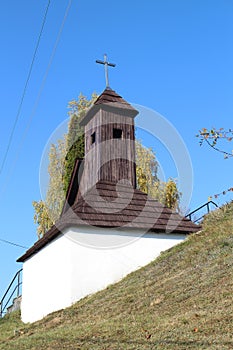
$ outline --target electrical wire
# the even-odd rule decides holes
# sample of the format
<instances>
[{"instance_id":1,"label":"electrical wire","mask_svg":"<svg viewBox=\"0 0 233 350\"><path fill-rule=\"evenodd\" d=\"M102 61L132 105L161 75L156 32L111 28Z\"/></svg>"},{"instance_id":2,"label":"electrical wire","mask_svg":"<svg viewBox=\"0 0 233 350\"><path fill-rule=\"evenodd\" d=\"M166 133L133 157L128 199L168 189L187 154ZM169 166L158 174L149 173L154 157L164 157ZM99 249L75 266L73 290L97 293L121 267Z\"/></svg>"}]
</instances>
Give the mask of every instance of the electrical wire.
<instances>
[{"instance_id":1,"label":"electrical wire","mask_svg":"<svg viewBox=\"0 0 233 350\"><path fill-rule=\"evenodd\" d=\"M51 0L48 0L47 6L45 12L43 19L42 24L37 41L35 49L33 55L29 70L24 87L17 112L12 129L11 130L9 138L6 149L0 169L0 175L1 175L7 159L12 142L17 124L19 119L27 89L28 85L32 72L37 53L40 43L42 35L46 21L49 8Z\"/></svg>"},{"instance_id":2,"label":"electrical wire","mask_svg":"<svg viewBox=\"0 0 233 350\"><path fill-rule=\"evenodd\" d=\"M6 189L13 172L16 166L16 164L18 160L24 143L29 130L33 119L37 110L41 95L43 91L48 75L50 69L57 49L61 36L64 26L73 0L69 0L61 25L58 32L48 64L38 93L35 101L26 127L20 143L18 147L17 148L17 152L14 158L12 168L11 166L10 172L7 177L7 180L2 188L0 192L2 196L3 194Z\"/></svg>"},{"instance_id":3,"label":"electrical wire","mask_svg":"<svg viewBox=\"0 0 233 350\"><path fill-rule=\"evenodd\" d=\"M65 23L67 17L73 0L69 0L68 6L67 7L57 36L55 42L50 59L45 72L37 97L35 101L33 109L31 114L25 131L17 153L12 167L10 176L7 177L8 181L5 184L5 189L7 185L15 167L20 154L20 150L21 150L26 137L30 127L31 123L36 111L46 80L52 63L59 43L60 39ZM25 249L28 249L28 247L3 239L0 238L0 242L2 242L8 244ZM4 190L3 188L2 192L3 194Z\"/></svg>"},{"instance_id":4,"label":"electrical wire","mask_svg":"<svg viewBox=\"0 0 233 350\"><path fill-rule=\"evenodd\" d=\"M1 242L15 246L25 249L29 249L29 247L24 246L10 241L3 239L0 238L0 242Z\"/></svg>"}]
</instances>

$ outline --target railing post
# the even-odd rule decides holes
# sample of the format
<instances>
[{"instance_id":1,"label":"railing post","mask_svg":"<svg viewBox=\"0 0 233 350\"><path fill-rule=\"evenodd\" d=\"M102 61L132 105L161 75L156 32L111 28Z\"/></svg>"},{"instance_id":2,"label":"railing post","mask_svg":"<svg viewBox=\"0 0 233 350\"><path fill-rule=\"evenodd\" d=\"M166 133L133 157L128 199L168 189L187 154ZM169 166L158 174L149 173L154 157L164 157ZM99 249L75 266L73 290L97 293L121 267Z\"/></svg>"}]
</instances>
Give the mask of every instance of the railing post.
<instances>
[{"instance_id":1,"label":"railing post","mask_svg":"<svg viewBox=\"0 0 233 350\"><path fill-rule=\"evenodd\" d=\"M20 275L21 271L18 272L17 281L17 297L19 297L20 287Z\"/></svg>"},{"instance_id":2,"label":"railing post","mask_svg":"<svg viewBox=\"0 0 233 350\"><path fill-rule=\"evenodd\" d=\"M5 310L7 306L14 296L15 295L17 295L18 298L20 295L20 287L22 283L21 281L21 277L22 269L20 269L15 275L8 287L5 293L0 301L0 318L2 318ZM8 299L7 301L4 300L8 297ZM15 285L15 281L17 284ZM10 294L9 298L8 296ZM14 288L14 284L15 286ZM13 292L12 290L13 288Z\"/></svg>"},{"instance_id":3,"label":"railing post","mask_svg":"<svg viewBox=\"0 0 233 350\"><path fill-rule=\"evenodd\" d=\"M210 211L210 204L213 204L217 209L218 207L218 206L215 202L211 201L208 201L208 202L199 207L195 210L191 212L185 216L187 218L188 217L190 221L192 219L192 215L197 212L201 209L205 208L206 206L207 208L207 213L211 212ZM199 221L205 216L203 214L202 216L194 221L194 222L198 222Z\"/></svg>"}]
</instances>

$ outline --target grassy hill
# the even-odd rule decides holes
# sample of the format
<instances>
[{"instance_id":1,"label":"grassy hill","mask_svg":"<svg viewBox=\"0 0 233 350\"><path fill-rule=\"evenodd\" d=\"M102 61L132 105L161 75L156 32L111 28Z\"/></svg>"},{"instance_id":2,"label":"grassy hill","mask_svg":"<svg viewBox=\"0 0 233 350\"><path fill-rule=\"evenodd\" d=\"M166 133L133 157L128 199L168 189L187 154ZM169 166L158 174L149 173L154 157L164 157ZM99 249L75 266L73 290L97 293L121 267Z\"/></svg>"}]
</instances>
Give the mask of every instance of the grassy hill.
<instances>
[{"instance_id":1,"label":"grassy hill","mask_svg":"<svg viewBox=\"0 0 233 350\"><path fill-rule=\"evenodd\" d=\"M233 237L233 204L229 204L207 216L204 223L204 229L201 233L190 236L186 241L165 252L157 259L147 266L131 274L120 282L94 295L85 298L71 307L52 314L40 321L33 324L25 325L21 323L19 313L15 313L0 320L0 349L34 350L71 349L93 350L158 349L186 349L233 349Z\"/></svg>"}]
</instances>

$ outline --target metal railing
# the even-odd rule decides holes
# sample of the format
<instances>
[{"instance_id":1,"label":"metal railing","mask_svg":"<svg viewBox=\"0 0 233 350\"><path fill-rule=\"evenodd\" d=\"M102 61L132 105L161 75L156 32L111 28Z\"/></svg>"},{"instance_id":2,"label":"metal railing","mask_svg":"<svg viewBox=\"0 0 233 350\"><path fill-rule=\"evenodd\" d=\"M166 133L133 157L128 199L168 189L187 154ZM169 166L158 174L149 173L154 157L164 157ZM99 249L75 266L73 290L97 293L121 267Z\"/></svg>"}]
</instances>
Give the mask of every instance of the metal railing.
<instances>
[{"instance_id":1,"label":"metal railing","mask_svg":"<svg viewBox=\"0 0 233 350\"><path fill-rule=\"evenodd\" d=\"M217 207L218 209L218 205L216 203L212 201L208 201L208 202L199 207L191 212L184 217L188 218L195 223L200 221L205 215L211 211L211 209L210 205L214 205L216 209ZM192 220L193 215L198 212L202 209L205 208L206 208L206 213L202 214L199 218L194 218L196 219Z\"/></svg>"},{"instance_id":2,"label":"metal railing","mask_svg":"<svg viewBox=\"0 0 233 350\"><path fill-rule=\"evenodd\" d=\"M10 302L12 302L14 298L18 297L21 295L22 275L22 270L24 269L20 269L15 275L9 285L1 300L0 301L0 318L2 318L6 312L7 311L5 311Z\"/></svg>"}]
</instances>

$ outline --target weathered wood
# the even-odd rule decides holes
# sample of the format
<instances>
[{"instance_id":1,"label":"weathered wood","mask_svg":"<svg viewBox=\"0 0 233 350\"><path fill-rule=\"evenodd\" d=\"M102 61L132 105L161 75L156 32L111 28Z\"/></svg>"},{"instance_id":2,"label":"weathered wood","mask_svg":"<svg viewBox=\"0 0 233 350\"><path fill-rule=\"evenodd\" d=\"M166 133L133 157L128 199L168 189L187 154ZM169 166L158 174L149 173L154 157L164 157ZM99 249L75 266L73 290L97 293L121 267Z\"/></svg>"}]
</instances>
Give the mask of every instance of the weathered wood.
<instances>
[{"instance_id":1,"label":"weathered wood","mask_svg":"<svg viewBox=\"0 0 233 350\"><path fill-rule=\"evenodd\" d=\"M131 115L132 111L136 111L131 106L112 90L107 90L102 99L97 101L99 108L91 119L87 119L85 123L85 167L80 188L83 194L99 181L106 181L115 182L122 181L130 183L136 189L135 140L135 136L134 119ZM120 130L121 138L114 138L114 130ZM111 108L105 108L108 103L117 103L115 108L111 104ZM95 142L93 142L93 135L95 132ZM120 103L121 108L118 107ZM128 114L130 110L130 117Z\"/></svg>"}]
</instances>

